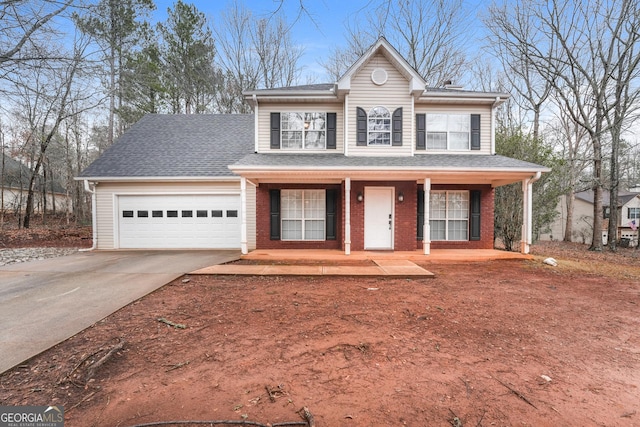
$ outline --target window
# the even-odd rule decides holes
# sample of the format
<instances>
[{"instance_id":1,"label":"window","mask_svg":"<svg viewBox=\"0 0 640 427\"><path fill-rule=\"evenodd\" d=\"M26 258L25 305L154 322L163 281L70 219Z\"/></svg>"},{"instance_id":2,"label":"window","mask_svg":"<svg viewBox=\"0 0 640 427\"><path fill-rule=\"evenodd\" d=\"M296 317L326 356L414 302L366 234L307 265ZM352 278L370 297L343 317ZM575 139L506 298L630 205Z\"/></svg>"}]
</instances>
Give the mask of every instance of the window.
<instances>
[{"instance_id":1,"label":"window","mask_svg":"<svg viewBox=\"0 0 640 427\"><path fill-rule=\"evenodd\" d=\"M429 203L430 209L430 236L433 241L439 240L460 241L468 240L469 200L469 191L431 191Z\"/></svg>"},{"instance_id":2,"label":"window","mask_svg":"<svg viewBox=\"0 0 640 427\"><path fill-rule=\"evenodd\" d=\"M391 115L388 109L382 106L378 106L373 108L369 111L367 124L368 136L368 145L391 145Z\"/></svg>"},{"instance_id":3,"label":"window","mask_svg":"<svg viewBox=\"0 0 640 427\"><path fill-rule=\"evenodd\" d=\"M173 218L178 217L178 211L176 210L167 210L167 217Z\"/></svg>"},{"instance_id":4,"label":"window","mask_svg":"<svg viewBox=\"0 0 640 427\"><path fill-rule=\"evenodd\" d=\"M181 215L183 217L193 217L193 211L189 210L182 210Z\"/></svg>"},{"instance_id":5,"label":"window","mask_svg":"<svg viewBox=\"0 0 640 427\"><path fill-rule=\"evenodd\" d=\"M141 210L137 211L137 217L141 217L146 218L149 216L148 211L144 210Z\"/></svg>"},{"instance_id":6,"label":"window","mask_svg":"<svg viewBox=\"0 0 640 427\"><path fill-rule=\"evenodd\" d=\"M208 211L206 210L197 210L196 212L196 216L199 218L204 218L208 217Z\"/></svg>"},{"instance_id":7,"label":"window","mask_svg":"<svg viewBox=\"0 0 640 427\"><path fill-rule=\"evenodd\" d=\"M134 211L132 210L124 210L122 213L123 218L133 218L134 216Z\"/></svg>"},{"instance_id":8,"label":"window","mask_svg":"<svg viewBox=\"0 0 640 427\"><path fill-rule=\"evenodd\" d=\"M234 218L238 217L238 211L236 210L228 210L227 209L226 214L228 218L234 217Z\"/></svg>"},{"instance_id":9,"label":"window","mask_svg":"<svg viewBox=\"0 0 640 427\"><path fill-rule=\"evenodd\" d=\"M152 217L157 218L162 218L163 216L163 211L161 210L153 210L152 213Z\"/></svg>"},{"instance_id":10,"label":"window","mask_svg":"<svg viewBox=\"0 0 640 427\"><path fill-rule=\"evenodd\" d=\"M218 218L223 216L223 211L221 210L212 210L211 212L211 216L215 218Z\"/></svg>"},{"instance_id":11,"label":"window","mask_svg":"<svg viewBox=\"0 0 640 427\"><path fill-rule=\"evenodd\" d=\"M289 113L281 113L281 145L282 149L293 149L300 150L304 149L317 150L326 148L326 113L303 113L291 112Z\"/></svg>"},{"instance_id":12,"label":"window","mask_svg":"<svg viewBox=\"0 0 640 427\"><path fill-rule=\"evenodd\" d=\"M325 211L326 207L324 190L281 190L281 220L282 240L325 240Z\"/></svg>"},{"instance_id":13,"label":"window","mask_svg":"<svg viewBox=\"0 0 640 427\"><path fill-rule=\"evenodd\" d=\"M640 207L635 207L631 208L628 208L628 219L632 220L635 219L637 220L640 219Z\"/></svg>"},{"instance_id":14,"label":"window","mask_svg":"<svg viewBox=\"0 0 640 427\"><path fill-rule=\"evenodd\" d=\"M466 114L426 114L426 148L434 150L469 150L470 136L470 115Z\"/></svg>"}]
</instances>

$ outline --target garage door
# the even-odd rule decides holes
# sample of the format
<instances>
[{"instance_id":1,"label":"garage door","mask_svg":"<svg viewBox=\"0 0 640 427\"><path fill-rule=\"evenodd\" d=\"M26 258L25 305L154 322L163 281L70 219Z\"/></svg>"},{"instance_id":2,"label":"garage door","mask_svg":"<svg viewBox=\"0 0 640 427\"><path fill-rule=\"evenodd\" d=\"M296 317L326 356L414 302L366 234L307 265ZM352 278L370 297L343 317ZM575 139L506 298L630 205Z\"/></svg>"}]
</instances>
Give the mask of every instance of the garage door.
<instances>
[{"instance_id":1,"label":"garage door","mask_svg":"<svg viewBox=\"0 0 640 427\"><path fill-rule=\"evenodd\" d=\"M235 249L240 248L240 231L241 227L240 210L240 197L236 195L176 195L156 196L118 196L119 248L194 248Z\"/></svg>"}]
</instances>

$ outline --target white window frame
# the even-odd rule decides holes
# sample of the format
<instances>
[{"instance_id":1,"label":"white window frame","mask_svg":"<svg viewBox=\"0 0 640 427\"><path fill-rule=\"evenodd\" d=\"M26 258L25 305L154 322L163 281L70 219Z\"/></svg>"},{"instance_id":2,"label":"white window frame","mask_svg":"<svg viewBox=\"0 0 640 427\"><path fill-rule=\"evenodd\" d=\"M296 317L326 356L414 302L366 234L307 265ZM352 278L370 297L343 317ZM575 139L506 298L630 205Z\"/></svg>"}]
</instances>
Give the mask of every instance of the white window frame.
<instances>
[{"instance_id":1,"label":"white window frame","mask_svg":"<svg viewBox=\"0 0 640 427\"><path fill-rule=\"evenodd\" d=\"M629 207L628 214L628 219L631 220L639 220L640 218L640 207Z\"/></svg>"},{"instance_id":2,"label":"white window frame","mask_svg":"<svg viewBox=\"0 0 640 427\"><path fill-rule=\"evenodd\" d=\"M392 118L390 110L383 106L377 106L368 111L367 118L367 142L368 146L377 146L382 147L391 146L392 130ZM382 136L382 142L375 142L380 140L379 136Z\"/></svg>"},{"instance_id":3,"label":"white window frame","mask_svg":"<svg viewBox=\"0 0 640 427\"><path fill-rule=\"evenodd\" d=\"M327 113L318 111L302 112L297 111L293 112L280 112L280 145L282 150L294 150L298 151L309 150L326 150L327 142ZM285 146L285 142L291 139L284 136L289 132L294 133L300 133L299 139L300 143L300 147ZM316 146L308 147L312 135L320 135L317 141L321 142L321 146ZM299 116L297 121L289 119L295 115ZM290 125L297 122L301 123L298 127ZM318 119L323 119L319 123Z\"/></svg>"},{"instance_id":4,"label":"white window frame","mask_svg":"<svg viewBox=\"0 0 640 427\"><path fill-rule=\"evenodd\" d=\"M425 146L426 150L466 151L470 151L471 137L471 114L455 114L433 113L427 113L425 119L426 134L425 135ZM446 139L446 148L433 148L429 147L429 138L430 134L444 134ZM452 149L452 136L456 134L466 134L466 148L457 147ZM443 117L445 120L444 126L440 123L441 127L436 127L436 130L431 130L429 125L430 121L433 123L433 119L439 116ZM465 124L466 130L455 129L456 121L455 123L454 118L466 119L461 121ZM435 128L432 124L431 129Z\"/></svg>"},{"instance_id":5,"label":"white window frame","mask_svg":"<svg viewBox=\"0 0 640 427\"><path fill-rule=\"evenodd\" d=\"M430 205L429 209L430 215L429 219L431 232L430 237L431 241L469 241L470 197L470 192L467 190L439 190L430 192ZM465 238L459 239L451 238L450 233L457 231L451 229L451 225L460 222L465 222ZM462 202L466 204L466 209L452 210L450 204L455 203L452 199L453 194L464 195ZM444 239L438 238L434 234L438 228L434 224L435 221L441 222L444 221ZM444 217L436 216L442 211L435 203L438 195L445 195L444 206Z\"/></svg>"},{"instance_id":6,"label":"white window frame","mask_svg":"<svg viewBox=\"0 0 640 427\"><path fill-rule=\"evenodd\" d=\"M281 189L281 240L286 241L326 241L326 191L323 189ZM301 230L301 237L297 238L287 237L286 235L290 230L285 226L285 222L299 222ZM318 221L322 221L322 238L314 238L306 237L313 231L308 229L307 225L311 222L317 223ZM294 206L290 210L287 202L287 198L296 193L301 195L300 202L300 206ZM319 206L315 210L310 207L314 199L311 195L319 196L315 200L319 202Z\"/></svg>"}]
</instances>

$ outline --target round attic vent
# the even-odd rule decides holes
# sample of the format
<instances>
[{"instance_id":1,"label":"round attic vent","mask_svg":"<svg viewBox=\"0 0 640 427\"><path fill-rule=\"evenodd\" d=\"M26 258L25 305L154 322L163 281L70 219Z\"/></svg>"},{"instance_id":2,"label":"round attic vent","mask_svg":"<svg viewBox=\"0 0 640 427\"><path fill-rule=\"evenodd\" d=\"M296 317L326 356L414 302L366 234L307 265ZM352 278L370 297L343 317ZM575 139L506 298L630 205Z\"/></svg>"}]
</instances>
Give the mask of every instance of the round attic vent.
<instances>
[{"instance_id":1,"label":"round attic vent","mask_svg":"<svg viewBox=\"0 0 640 427\"><path fill-rule=\"evenodd\" d=\"M388 76L386 70L382 68L378 68L374 69L371 75L371 79L373 83L377 85L381 85L385 84L388 78Z\"/></svg>"}]
</instances>

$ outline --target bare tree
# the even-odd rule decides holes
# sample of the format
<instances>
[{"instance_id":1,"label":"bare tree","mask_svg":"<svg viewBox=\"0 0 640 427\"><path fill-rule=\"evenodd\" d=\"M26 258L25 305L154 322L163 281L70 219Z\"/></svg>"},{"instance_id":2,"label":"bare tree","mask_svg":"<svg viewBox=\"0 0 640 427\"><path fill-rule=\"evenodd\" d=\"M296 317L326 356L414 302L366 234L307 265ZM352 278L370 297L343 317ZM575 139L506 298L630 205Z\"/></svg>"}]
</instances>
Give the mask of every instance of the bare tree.
<instances>
[{"instance_id":1,"label":"bare tree","mask_svg":"<svg viewBox=\"0 0 640 427\"><path fill-rule=\"evenodd\" d=\"M41 34L46 33L47 26L53 18L63 13L74 1L46 0L36 2L27 0L0 0L0 50L0 79L3 71L18 64L47 59L45 52L37 41Z\"/></svg>"},{"instance_id":2,"label":"bare tree","mask_svg":"<svg viewBox=\"0 0 640 427\"><path fill-rule=\"evenodd\" d=\"M495 41L507 47L508 51L517 52L547 83L551 84L557 96L574 122L587 131L592 147L593 165L594 216L592 250L602 250L603 244L601 237L602 220L603 164L603 143L613 126L608 121L608 116L614 113L616 103L620 102L619 95L633 89L638 70L638 63L629 59L637 55L632 48L639 42L638 24L640 5L638 0L625 0L610 2L598 0L576 2L518 0L501 6L492 7L489 16ZM613 148L611 162L617 162L617 151ZM619 116L628 118L629 109ZM626 68L626 72L620 74L620 67ZM612 205L618 196L615 192ZM609 221L616 222L617 216Z\"/></svg>"},{"instance_id":3,"label":"bare tree","mask_svg":"<svg viewBox=\"0 0 640 427\"><path fill-rule=\"evenodd\" d=\"M31 217L34 211L34 196L36 189L36 184L39 180L46 160L46 151L58 133L61 123L74 112L69 107L72 101L73 85L77 83L77 79L85 59L85 50L89 44L87 38L80 37L76 39L69 59L65 60L43 62L32 69L30 74L22 76L20 82L16 83L16 90L21 94L20 99L16 99L16 103L21 104L21 110L25 111L27 115L28 130L26 134L26 145L31 147L31 174L29 180L23 226L29 229ZM65 57L66 53L60 52L60 57ZM86 94L87 99L92 95Z\"/></svg>"},{"instance_id":4,"label":"bare tree","mask_svg":"<svg viewBox=\"0 0 640 427\"><path fill-rule=\"evenodd\" d=\"M266 18L258 18L237 0L221 14L219 21L215 23L214 30L218 51L217 61L220 75L218 97L218 107L221 112L229 113L234 112L245 113L250 111L250 107L245 103L242 95L243 91L259 88L274 88L296 84L300 73L299 61L303 53L302 48L294 44L291 37L291 27L278 10Z\"/></svg>"},{"instance_id":5,"label":"bare tree","mask_svg":"<svg viewBox=\"0 0 640 427\"><path fill-rule=\"evenodd\" d=\"M449 80L459 80L466 64L465 55L462 48L470 27L468 8L463 7L463 0L426 0L404 1L381 0L370 3L353 17L352 23L347 26L348 47L344 49L337 48L322 64L330 75L337 78L383 34L424 78L430 86L438 86Z\"/></svg>"}]
</instances>

